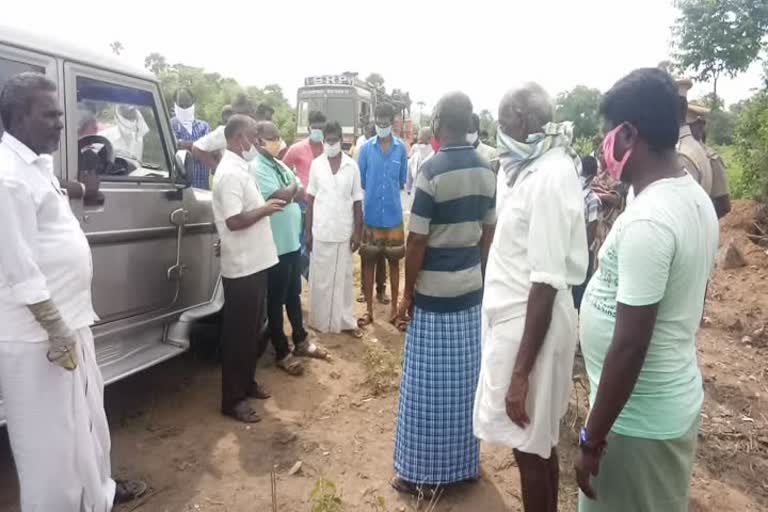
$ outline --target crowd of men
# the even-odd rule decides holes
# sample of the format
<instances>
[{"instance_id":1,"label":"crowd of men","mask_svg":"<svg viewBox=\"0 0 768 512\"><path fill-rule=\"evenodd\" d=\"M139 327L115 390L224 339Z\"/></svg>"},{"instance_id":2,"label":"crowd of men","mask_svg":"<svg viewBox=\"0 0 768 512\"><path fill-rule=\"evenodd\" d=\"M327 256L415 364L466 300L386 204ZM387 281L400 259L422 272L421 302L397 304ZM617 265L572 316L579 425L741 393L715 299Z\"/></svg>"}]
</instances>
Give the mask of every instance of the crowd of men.
<instances>
[{"instance_id":1,"label":"crowd of men","mask_svg":"<svg viewBox=\"0 0 768 512\"><path fill-rule=\"evenodd\" d=\"M291 376L301 376L307 358L328 358L305 328L301 302L302 273L309 281L309 327L320 333L346 333L357 339L373 321L377 268L384 262L389 271L391 298L389 321L406 331L392 486L400 492L428 496L445 487L480 478L480 440L514 449L526 511L557 511L559 483L558 432L568 404L576 346L580 344L590 383L590 415L581 430L576 468L580 512L686 510L703 392L694 344L718 242L718 217L730 209L723 166L699 142L703 112L689 114L685 82L676 84L664 70L643 67L622 78L605 94L600 109L606 133L590 156L574 152L571 122L555 122L552 98L533 82L508 91L499 105L496 147L483 144L471 99L460 91L443 96L434 110L431 127L422 129L412 148L392 132L397 116L391 104L376 105L370 136L360 140L351 157L342 150L342 127L319 112L309 114L309 137L286 148L268 110L238 100L222 114L222 126L212 131L194 117L194 99L186 90L177 93L173 126L180 144L199 160L192 180L203 189L211 185L214 220L221 240L220 263L225 299L222 326L222 413L247 424L260 420L249 399L269 399L270 393L255 381L255 365L271 339L277 366ZM112 481L102 382L93 350L90 251L63 191L86 189L57 181L50 162L63 126L54 83L28 72L11 79L0 94L0 115L6 130L0 143L0 212L5 243L0 249L0 316L6 328L0 336L0 382L5 398L10 438L20 478L23 511L109 511L113 503L141 495L146 484ZM361 257L365 314L354 318L353 253ZM400 192L406 188L412 201L407 237ZM405 282L400 295L400 262L405 258ZM284 310L292 329L290 342L284 330Z\"/></svg>"}]
</instances>

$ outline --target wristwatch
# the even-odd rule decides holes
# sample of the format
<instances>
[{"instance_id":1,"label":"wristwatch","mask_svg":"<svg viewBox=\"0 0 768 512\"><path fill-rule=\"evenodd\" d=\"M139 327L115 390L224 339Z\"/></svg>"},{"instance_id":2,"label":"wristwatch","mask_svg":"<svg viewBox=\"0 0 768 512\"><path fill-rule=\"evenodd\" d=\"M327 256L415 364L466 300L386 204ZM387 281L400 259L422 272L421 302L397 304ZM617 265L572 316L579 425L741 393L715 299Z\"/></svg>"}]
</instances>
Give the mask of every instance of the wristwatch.
<instances>
[{"instance_id":1,"label":"wristwatch","mask_svg":"<svg viewBox=\"0 0 768 512\"><path fill-rule=\"evenodd\" d=\"M586 427L582 427L580 431L579 440L579 448L591 451L595 451L602 452L606 445L608 443L604 440L597 442L589 438L589 435Z\"/></svg>"}]
</instances>

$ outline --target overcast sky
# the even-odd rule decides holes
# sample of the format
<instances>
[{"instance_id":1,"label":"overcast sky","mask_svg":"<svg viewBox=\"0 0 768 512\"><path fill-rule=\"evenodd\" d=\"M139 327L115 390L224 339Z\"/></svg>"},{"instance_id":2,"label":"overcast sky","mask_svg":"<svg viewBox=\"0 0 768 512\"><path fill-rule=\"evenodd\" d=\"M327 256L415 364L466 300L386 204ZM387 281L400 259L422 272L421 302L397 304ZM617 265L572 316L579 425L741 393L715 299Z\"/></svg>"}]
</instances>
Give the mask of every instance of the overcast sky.
<instances>
[{"instance_id":1,"label":"overcast sky","mask_svg":"<svg viewBox=\"0 0 768 512\"><path fill-rule=\"evenodd\" d=\"M537 81L554 94L582 83L605 91L622 76L636 67L652 66L669 57L671 27L678 13L670 0L542 0L527 2L516 0L485 1L393 0L382 1L234 0L195 2L84 0L33 0L8 2L3 6L1 23L45 34L109 54L109 43L118 39L126 47L122 58L142 67L145 55L158 51L171 62L199 66L235 78L244 85L280 84L292 104L305 76L356 71L363 77L374 71L384 76L388 90L395 87L410 91L412 100L432 104L445 92L458 89L470 95L477 111L486 108L494 112L504 91L520 81ZM719 91L729 104L751 95L751 90L761 85L758 65L734 80L721 80ZM698 84L690 96L695 98L711 90L710 85Z\"/></svg>"}]
</instances>

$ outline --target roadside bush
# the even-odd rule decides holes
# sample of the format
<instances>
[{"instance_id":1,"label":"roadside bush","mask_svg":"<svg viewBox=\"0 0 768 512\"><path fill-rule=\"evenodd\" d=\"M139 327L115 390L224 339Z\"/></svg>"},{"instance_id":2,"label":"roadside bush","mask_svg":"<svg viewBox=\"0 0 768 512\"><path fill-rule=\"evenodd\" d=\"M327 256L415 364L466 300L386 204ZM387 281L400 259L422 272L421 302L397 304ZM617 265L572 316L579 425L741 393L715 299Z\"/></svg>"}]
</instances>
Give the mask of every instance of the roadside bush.
<instances>
[{"instance_id":1,"label":"roadside bush","mask_svg":"<svg viewBox=\"0 0 768 512\"><path fill-rule=\"evenodd\" d=\"M736 158L742 170L741 177L738 182L733 184L735 189L747 196L765 202L768 197L768 91L764 91L752 98L741 112L736 128Z\"/></svg>"}]
</instances>

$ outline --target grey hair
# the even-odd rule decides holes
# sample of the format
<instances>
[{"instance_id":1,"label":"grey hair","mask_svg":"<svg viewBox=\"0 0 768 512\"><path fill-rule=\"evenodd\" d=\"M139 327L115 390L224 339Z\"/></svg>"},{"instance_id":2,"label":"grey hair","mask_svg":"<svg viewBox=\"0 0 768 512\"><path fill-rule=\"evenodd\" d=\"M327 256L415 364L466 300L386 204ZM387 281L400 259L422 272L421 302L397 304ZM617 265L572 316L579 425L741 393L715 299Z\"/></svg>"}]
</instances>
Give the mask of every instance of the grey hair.
<instances>
[{"instance_id":1,"label":"grey hair","mask_svg":"<svg viewBox=\"0 0 768 512\"><path fill-rule=\"evenodd\" d=\"M28 112L33 95L37 92L42 91L48 91L55 92L57 89L56 84L42 74L34 72L23 72L12 77L8 80L0 93L0 121L6 130L11 128L11 123L15 116L20 112Z\"/></svg>"},{"instance_id":2,"label":"grey hair","mask_svg":"<svg viewBox=\"0 0 768 512\"><path fill-rule=\"evenodd\" d=\"M553 100L543 87L536 83L532 82L527 82L519 87L509 90L502 99L499 110L500 114L512 109L523 118L529 130L536 131L542 128L548 123L554 120L555 112L555 108Z\"/></svg>"},{"instance_id":3,"label":"grey hair","mask_svg":"<svg viewBox=\"0 0 768 512\"><path fill-rule=\"evenodd\" d=\"M232 140L246 130L255 126L256 122L251 117L240 114L235 114L230 117L225 127L225 137L228 142Z\"/></svg>"}]
</instances>

